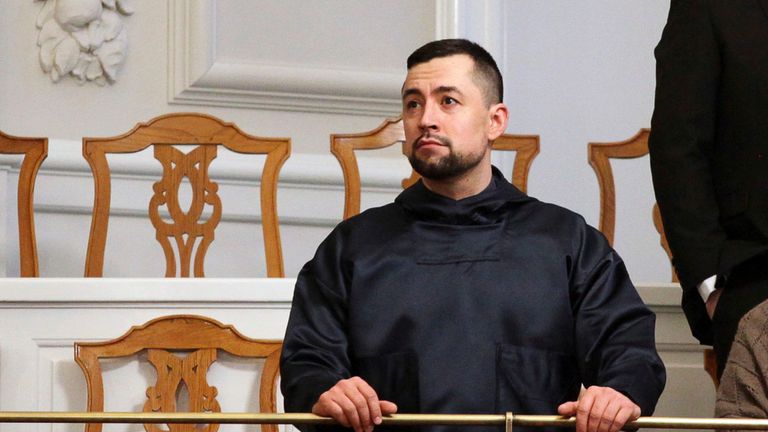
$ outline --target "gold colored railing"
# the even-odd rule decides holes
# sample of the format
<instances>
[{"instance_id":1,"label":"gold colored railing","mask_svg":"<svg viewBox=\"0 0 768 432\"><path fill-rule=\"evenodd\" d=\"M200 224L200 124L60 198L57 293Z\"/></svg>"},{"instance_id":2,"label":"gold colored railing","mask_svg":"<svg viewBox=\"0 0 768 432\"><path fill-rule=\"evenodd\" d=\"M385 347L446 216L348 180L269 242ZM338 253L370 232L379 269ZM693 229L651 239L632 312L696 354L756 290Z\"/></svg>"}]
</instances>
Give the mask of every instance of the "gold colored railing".
<instances>
[{"instance_id":1,"label":"gold colored railing","mask_svg":"<svg viewBox=\"0 0 768 432\"><path fill-rule=\"evenodd\" d=\"M330 425L337 423L332 419L304 413L269 414L259 413L138 413L116 412L0 412L0 423L172 423L205 424L213 423L224 424L321 424ZM383 418L383 425L392 426L425 425L486 426L506 426L506 431L511 431L514 426L542 426L571 427L575 426L575 418L550 415L516 415L508 413L504 414L472 415L466 414L395 414ZM709 429L768 430L768 419L653 417L641 417L635 421L626 424L624 429L651 428L682 429Z\"/></svg>"}]
</instances>

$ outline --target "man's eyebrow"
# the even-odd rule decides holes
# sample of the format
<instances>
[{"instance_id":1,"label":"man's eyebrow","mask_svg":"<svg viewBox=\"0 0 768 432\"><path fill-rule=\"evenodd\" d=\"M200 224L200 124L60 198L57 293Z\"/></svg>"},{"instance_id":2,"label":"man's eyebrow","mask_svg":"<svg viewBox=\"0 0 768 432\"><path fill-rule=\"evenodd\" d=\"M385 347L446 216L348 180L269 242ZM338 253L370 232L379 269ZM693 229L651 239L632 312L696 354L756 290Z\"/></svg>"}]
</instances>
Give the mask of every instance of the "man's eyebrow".
<instances>
[{"instance_id":1,"label":"man's eyebrow","mask_svg":"<svg viewBox=\"0 0 768 432\"><path fill-rule=\"evenodd\" d=\"M452 93L456 93L460 95L464 95L457 87L453 86L439 86L432 91L433 94ZM406 88L408 89L403 89L402 98L406 98L407 96L414 95L422 95L422 93L419 89L415 88Z\"/></svg>"},{"instance_id":2,"label":"man's eyebrow","mask_svg":"<svg viewBox=\"0 0 768 432\"><path fill-rule=\"evenodd\" d=\"M432 93L451 93L451 92L460 94L461 95L463 94L457 87L453 86L440 86L435 89L434 89Z\"/></svg>"},{"instance_id":3,"label":"man's eyebrow","mask_svg":"<svg viewBox=\"0 0 768 432\"><path fill-rule=\"evenodd\" d=\"M403 89L402 93L402 97L404 100L407 96L414 95L421 95L422 93L419 89L415 88L409 88L407 89Z\"/></svg>"}]
</instances>

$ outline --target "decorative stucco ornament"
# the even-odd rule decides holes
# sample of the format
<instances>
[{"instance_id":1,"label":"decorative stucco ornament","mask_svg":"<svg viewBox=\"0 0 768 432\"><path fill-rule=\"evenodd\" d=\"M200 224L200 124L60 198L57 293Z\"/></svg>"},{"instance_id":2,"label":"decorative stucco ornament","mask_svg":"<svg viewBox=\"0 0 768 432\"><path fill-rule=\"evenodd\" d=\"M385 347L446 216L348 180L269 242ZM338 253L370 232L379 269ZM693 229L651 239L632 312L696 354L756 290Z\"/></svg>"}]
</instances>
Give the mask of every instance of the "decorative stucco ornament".
<instances>
[{"instance_id":1,"label":"decorative stucco ornament","mask_svg":"<svg viewBox=\"0 0 768 432\"><path fill-rule=\"evenodd\" d=\"M127 55L127 31L123 23L124 16L133 14L132 0L35 0L45 2L37 18L36 25L39 30L37 43L40 48L40 63L44 72L49 74L55 83L69 73L80 82L92 81L100 85L115 82L118 70Z\"/></svg>"}]
</instances>

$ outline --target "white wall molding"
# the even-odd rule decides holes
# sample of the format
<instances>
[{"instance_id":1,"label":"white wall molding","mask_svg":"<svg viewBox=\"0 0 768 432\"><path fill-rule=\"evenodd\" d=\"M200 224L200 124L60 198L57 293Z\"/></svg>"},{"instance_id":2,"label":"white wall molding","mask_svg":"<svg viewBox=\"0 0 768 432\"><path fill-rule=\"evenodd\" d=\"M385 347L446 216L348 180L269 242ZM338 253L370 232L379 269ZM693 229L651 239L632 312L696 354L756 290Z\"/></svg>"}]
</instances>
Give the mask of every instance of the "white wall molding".
<instances>
[{"instance_id":1,"label":"white wall molding","mask_svg":"<svg viewBox=\"0 0 768 432\"><path fill-rule=\"evenodd\" d=\"M0 284L3 293L0 299L0 309L33 308L37 309L106 308L128 308L141 304L146 308L190 307L217 308L234 304L241 308L266 308L289 309L295 282L294 278L107 278L42 278L33 283L24 278L4 278Z\"/></svg>"},{"instance_id":2,"label":"white wall molding","mask_svg":"<svg viewBox=\"0 0 768 432\"><path fill-rule=\"evenodd\" d=\"M458 34L459 30L459 0L437 0L436 7L435 28L436 32L435 39L456 38L460 36Z\"/></svg>"},{"instance_id":3,"label":"white wall molding","mask_svg":"<svg viewBox=\"0 0 768 432\"><path fill-rule=\"evenodd\" d=\"M305 65L289 65L227 62L217 58L215 47L216 25L216 1L170 0L169 5L168 40L169 48L168 103L216 106L229 106L279 110L389 116L399 113L401 104L398 90L402 81L402 73L377 70L363 70L340 67L322 68Z\"/></svg>"},{"instance_id":4,"label":"white wall molding","mask_svg":"<svg viewBox=\"0 0 768 432\"><path fill-rule=\"evenodd\" d=\"M217 58L215 45L216 27L216 0L203 2L192 0L170 0L168 14L168 102L174 104L241 107L277 110L383 116L397 115L401 108L399 89L403 77L401 72L347 68L340 66L325 68L313 66L228 61ZM501 22L500 1L486 0L482 5L481 22L466 22L474 19L474 3L458 0L435 0L435 38L464 37L465 29L486 28L492 16ZM496 27L488 28L488 34L500 39L503 35L494 31Z\"/></svg>"}]
</instances>

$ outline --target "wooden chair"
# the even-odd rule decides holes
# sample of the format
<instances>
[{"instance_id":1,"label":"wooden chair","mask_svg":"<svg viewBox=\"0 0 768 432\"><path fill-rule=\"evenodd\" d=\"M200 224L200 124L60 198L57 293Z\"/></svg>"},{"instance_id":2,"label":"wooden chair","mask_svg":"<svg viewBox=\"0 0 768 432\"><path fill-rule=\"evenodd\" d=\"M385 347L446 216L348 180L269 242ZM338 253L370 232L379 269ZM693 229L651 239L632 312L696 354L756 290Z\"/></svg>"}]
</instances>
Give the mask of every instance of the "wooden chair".
<instances>
[{"instance_id":1,"label":"wooden chair","mask_svg":"<svg viewBox=\"0 0 768 432\"><path fill-rule=\"evenodd\" d=\"M216 398L219 390L207 382L208 369L215 360L220 349L234 356L265 360L260 379L259 398L260 413L276 413L276 383L279 371L279 361L282 343L278 340L257 340L245 337L233 327L205 317L190 315L173 315L154 319L141 326L135 326L118 339L102 342L75 342L75 359L85 375L87 387L87 408L89 412L103 412L105 394L100 359L136 357L143 352L156 371L156 382L146 390L147 399L143 407L143 412L176 412L178 391L183 387L187 388L189 412L221 412L222 408ZM154 424L144 424L146 432L198 432L202 429L193 424L168 424L166 429ZM85 432L101 432L102 424L87 424ZM277 425L262 425L262 432L277 432ZM216 432L218 425L210 424L201 430L208 432ZM186 356L182 358L175 356L174 351L183 351Z\"/></svg>"},{"instance_id":2,"label":"wooden chair","mask_svg":"<svg viewBox=\"0 0 768 432\"><path fill-rule=\"evenodd\" d=\"M612 246L614 241L616 210L615 186L610 159L627 159L643 157L648 154L648 143L649 129L642 129L634 136L625 141L605 143L588 143L589 162L596 174L598 179L600 194L600 217L599 228ZM654 205L652 211L652 218L655 227L660 236L660 243L671 262L672 257L664 231L658 205ZM678 282L677 276L672 267L672 282Z\"/></svg>"},{"instance_id":3,"label":"wooden chair","mask_svg":"<svg viewBox=\"0 0 768 432\"><path fill-rule=\"evenodd\" d=\"M7 135L0 131L0 153L7 154L23 154L24 156L19 172L17 198L20 257L20 277L38 277L39 273L34 221L34 190L37 173L43 161L47 156L47 148L48 142L47 138L24 138Z\"/></svg>"},{"instance_id":4,"label":"wooden chair","mask_svg":"<svg viewBox=\"0 0 768 432\"><path fill-rule=\"evenodd\" d=\"M360 212L361 188L360 175L355 150L371 150L384 148L404 141L404 134L403 123L400 117L387 119L379 126L371 131L353 134L331 134L331 151L340 163L344 175L345 193L344 220ZM527 192L527 179L530 168L534 159L539 152L539 135L502 135L493 142L492 146L493 150L517 151L512 176L512 183L523 192ZM407 188L417 182L420 176L413 170L409 178L403 179L401 183L403 188Z\"/></svg>"},{"instance_id":5,"label":"wooden chair","mask_svg":"<svg viewBox=\"0 0 768 432\"><path fill-rule=\"evenodd\" d=\"M268 277L284 277L284 272L276 204L277 180L280 169L290 153L290 138L259 138L244 133L236 126L209 115L193 113L178 113L160 116L139 125L123 135L107 138L83 138L83 153L92 170L95 184L94 205L85 269L85 277L102 277L110 203L110 170L105 155L109 153L134 153L153 146L154 156L163 166L163 177L153 185L154 194L149 202L149 217L156 230L156 238L162 246L166 260L166 277L177 276L177 258L180 266L179 276L189 278L192 264L192 252L199 239L192 270L195 277L204 277L204 260L206 251L213 239L214 231L221 217L221 202L217 192L219 186L208 177L208 167L217 154L218 145L237 153L266 155L260 184L262 221ZM179 185L186 178L192 185L192 203L187 213L181 209L179 203ZM198 146L185 155L173 146L182 144ZM167 207L172 223L164 221L160 214L160 207ZM201 223L205 205L212 206L212 215ZM171 244L171 238L179 250L177 257Z\"/></svg>"},{"instance_id":6,"label":"wooden chair","mask_svg":"<svg viewBox=\"0 0 768 432\"><path fill-rule=\"evenodd\" d=\"M606 237L611 245L614 241L616 208L615 197L615 186L610 159L615 158L622 159L639 158L648 154L648 139L650 130L644 127L634 136L625 141L606 143L592 143L588 144L589 162L598 178L600 193L600 220L599 229ZM672 263L672 255L665 235L658 205L654 204L652 215L654 225L660 236L660 243ZM716 358L713 349L704 349L704 369L710 376L715 386L719 386ZM672 265L672 282L680 282Z\"/></svg>"}]
</instances>

